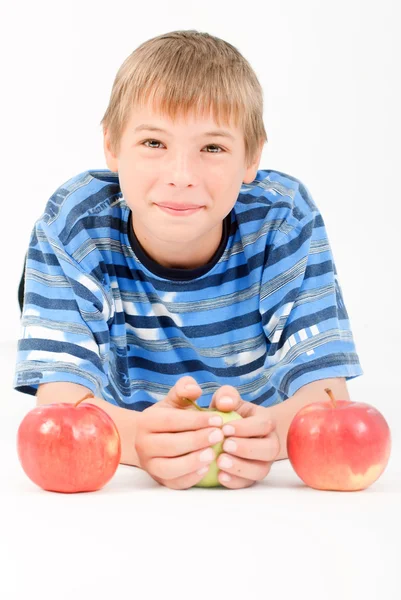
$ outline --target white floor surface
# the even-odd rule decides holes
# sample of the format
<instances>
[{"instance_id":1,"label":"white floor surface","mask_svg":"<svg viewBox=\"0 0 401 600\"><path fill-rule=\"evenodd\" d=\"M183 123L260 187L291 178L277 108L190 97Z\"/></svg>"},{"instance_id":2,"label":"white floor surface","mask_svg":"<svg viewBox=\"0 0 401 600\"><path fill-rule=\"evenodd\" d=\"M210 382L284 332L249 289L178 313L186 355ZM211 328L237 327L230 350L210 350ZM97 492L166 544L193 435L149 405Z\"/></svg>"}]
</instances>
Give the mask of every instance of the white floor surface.
<instances>
[{"instance_id":1,"label":"white floor surface","mask_svg":"<svg viewBox=\"0 0 401 600\"><path fill-rule=\"evenodd\" d=\"M349 383L352 400L371 403L383 413L392 431L392 453L386 472L369 488L360 492L326 492L307 488L293 471L288 460L276 462L266 480L244 490L229 490L222 488L176 491L160 486L145 472L137 468L120 465L113 479L99 492L78 494L60 494L43 491L29 480L23 471L16 452L16 433L23 416L35 406L35 398L12 390L17 343L0 346L2 381L0 412L0 598L4 600L169 599L233 599L362 600L399 600L401 596L401 576L399 572L401 557L401 393L395 379L383 388L378 380L374 386L365 375Z\"/></svg>"}]
</instances>

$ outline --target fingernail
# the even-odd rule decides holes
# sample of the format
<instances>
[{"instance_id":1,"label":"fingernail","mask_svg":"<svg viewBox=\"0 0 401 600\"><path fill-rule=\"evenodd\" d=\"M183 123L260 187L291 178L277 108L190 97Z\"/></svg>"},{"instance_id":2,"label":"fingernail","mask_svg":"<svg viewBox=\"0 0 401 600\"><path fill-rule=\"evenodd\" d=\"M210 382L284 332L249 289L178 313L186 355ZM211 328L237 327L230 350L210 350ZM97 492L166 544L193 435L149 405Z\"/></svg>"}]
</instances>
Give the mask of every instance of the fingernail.
<instances>
[{"instance_id":1,"label":"fingernail","mask_svg":"<svg viewBox=\"0 0 401 600\"><path fill-rule=\"evenodd\" d=\"M233 462L228 456L224 455L220 458L219 465L222 468L230 468L233 466Z\"/></svg>"},{"instance_id":2,"label":"fingernail","mask_svg":"<svg viewBox=\"0 0 401 600\"><path fill-rule=\"evenodd\" d=\"M209 466L205 466L207 467L202 467L201 469L197 470L197 474L199 475L203 475L207 473L209 469Z\"/></svg>"},{"instance_id":3,"label":"fingernail","mask_svg":"<svg viewBox=\"0 0 401 600\"><path fill-rule=\"evenodd\" d=\"M222 432L227 436L233 435L235 432L235 430L233 426L231 425L224 425L222 429Z\"/></svg>"},{"instance_id":4,"label":"fingernail","mask_svg":"<svg viewBox=\"0 0 401 600\"><path fill-rule=\"evenodd\" d=\"M209 448L205 450L200 454L200 460L203 462L209 462L215 459L215 453L212 448Z\"/></svg>"},{"instance_id":5,"label":"fingernail","mask_svg":"<svg viewBox=\"0 0 401 600\"><path fill-rule=\"evenodd\" d=\"M212 426L220 426L223 424L223 420L222 417L218 416L214 416L209 419L209 424Z\"/></svg>"},{"instance_id":6,"label":"fingernail","mask_svg":"<svg viewBox=\"0 0 401 600\"><path fill-rule=\"evenodd\" d=\"M235 452L237 448L237 444L232 440L226 440L223 446L223 449L228 452Z\"/></svg>"},{"instance_id":7,"label":"fingernail","mask_svg":"<svg viewBox=\"0 0 401 600\"><path fill-rule=\"evenodd\" d=\"M184 386L186 391L197 391L201 388L196 384L188 384Z\"/></svg>"},{"instance_id":8,"label":"fingernail","mask_svg":"<svg viewBox=\"0 0 401 600\"><path fill-rule=\"evenodd\" d=\"M225 482L229 482L231 480L231 476L226 473L221 473L220 475L220 479Z\"/></svg>"},{"instance_id":9,"label":"fingernail","mask_svg":"<svg viewBox=\"0 0 401 600\"><path fill-rule=\"evenodd\" d=\"M227 406L227 407L232 405L233 403L233 399L230 397L223 397L219 399L219 404L222 406Z\"/></svg>"},{"instance_id":10,"label":"fingernail","mask_svg":"<svg viewBox=\"0 0 401 600\"><path fill-rule=\"evenodd\" d=\"M209 435L209 442L213 444L218 442L222 441L223 437L224 437L222 432L221 429L218 429L214 431Z\"/></svg>"}]
</instances>

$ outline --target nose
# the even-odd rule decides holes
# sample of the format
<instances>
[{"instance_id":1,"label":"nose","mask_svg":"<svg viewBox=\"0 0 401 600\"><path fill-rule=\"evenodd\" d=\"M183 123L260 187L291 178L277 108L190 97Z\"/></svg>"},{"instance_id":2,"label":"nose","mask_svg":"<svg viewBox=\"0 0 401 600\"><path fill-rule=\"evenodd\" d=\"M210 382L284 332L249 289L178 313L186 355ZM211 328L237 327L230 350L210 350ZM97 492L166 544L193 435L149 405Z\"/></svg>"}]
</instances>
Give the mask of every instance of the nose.
<instances>
[{"instance_id":1,"label":"nose","mask_svg":"<svg viewBox=\"0 0 401 600\"><path fill-rule=\"evenodd\" d=\"M168 181L178 187L185 187L195 183L196 175L196 169L193 157L191 157L188 151L180 150L173 153L173 151L166 162L166 172Z\"/></svg>"}]
</instances>

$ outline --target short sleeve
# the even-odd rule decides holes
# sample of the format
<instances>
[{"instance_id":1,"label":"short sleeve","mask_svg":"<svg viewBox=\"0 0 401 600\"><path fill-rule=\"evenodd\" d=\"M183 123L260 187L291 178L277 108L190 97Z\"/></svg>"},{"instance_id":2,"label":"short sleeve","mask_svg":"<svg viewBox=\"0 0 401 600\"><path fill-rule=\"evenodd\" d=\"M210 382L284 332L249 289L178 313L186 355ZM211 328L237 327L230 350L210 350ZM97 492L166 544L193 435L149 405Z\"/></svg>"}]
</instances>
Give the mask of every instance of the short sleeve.
<instances>
[{"instance_id":1,"label":"short sleeve","mask_svg":"<svg viewBox=\"0 0 401 600\"><path fill-rule=\"evenodd\" d=\"M40 384L51 382L73 382L87 387L96 395L101 395L101 389L108 384L107 369L109 338L107 321L110 315L110 303L108 297L95 278L88 273L68 254L57 237L52 237L46 223L38 220L32 232L26 257L24 293L20 335L18 342L15 372L13 386L17 391L35 395Z\"/></svg>"},{"instance_id":2,"label":"short sleeve","mask_svg":"<svg viewBox=\"0 0 401 600\"><path fill-rule=\"evenodd\" d=\"M280 232L268 255L263 273L260 298L260 309L264 331L269 342L268 356L265 366L270 384L275 388L282 399L290 398L301 387L316 380L338 377L343 377L348 380L363 374L356 348L332 252L323 218L306 188L302 184L302 194L297 190L294 203L298 220L294 220L288 232Z\"/></svg>"}]
</instances>

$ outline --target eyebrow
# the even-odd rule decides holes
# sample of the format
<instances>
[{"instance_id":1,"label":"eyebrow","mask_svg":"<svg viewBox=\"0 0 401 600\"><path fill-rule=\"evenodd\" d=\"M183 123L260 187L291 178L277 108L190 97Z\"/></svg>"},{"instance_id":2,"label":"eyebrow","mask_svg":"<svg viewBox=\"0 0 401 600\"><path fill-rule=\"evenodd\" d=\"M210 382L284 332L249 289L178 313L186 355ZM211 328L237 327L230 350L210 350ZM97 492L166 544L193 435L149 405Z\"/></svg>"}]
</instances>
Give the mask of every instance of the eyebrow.
<instances>
[{"instance_id":1,"label":"eyebrow","mask_svg":"<svg viewBox=\"0 0 401 600\"><path fill-rule=\"evenodd\" d=\"M213 131L205 132L198 137L207 136L211 136L226 137L235 142L235 138L230 133L224 130L215 130ZM134 129L134 133L145 130L151 131L155 131L170 135L168 131L154 126L150 124L141 124Z\"/></svg>"}]
</instances>

